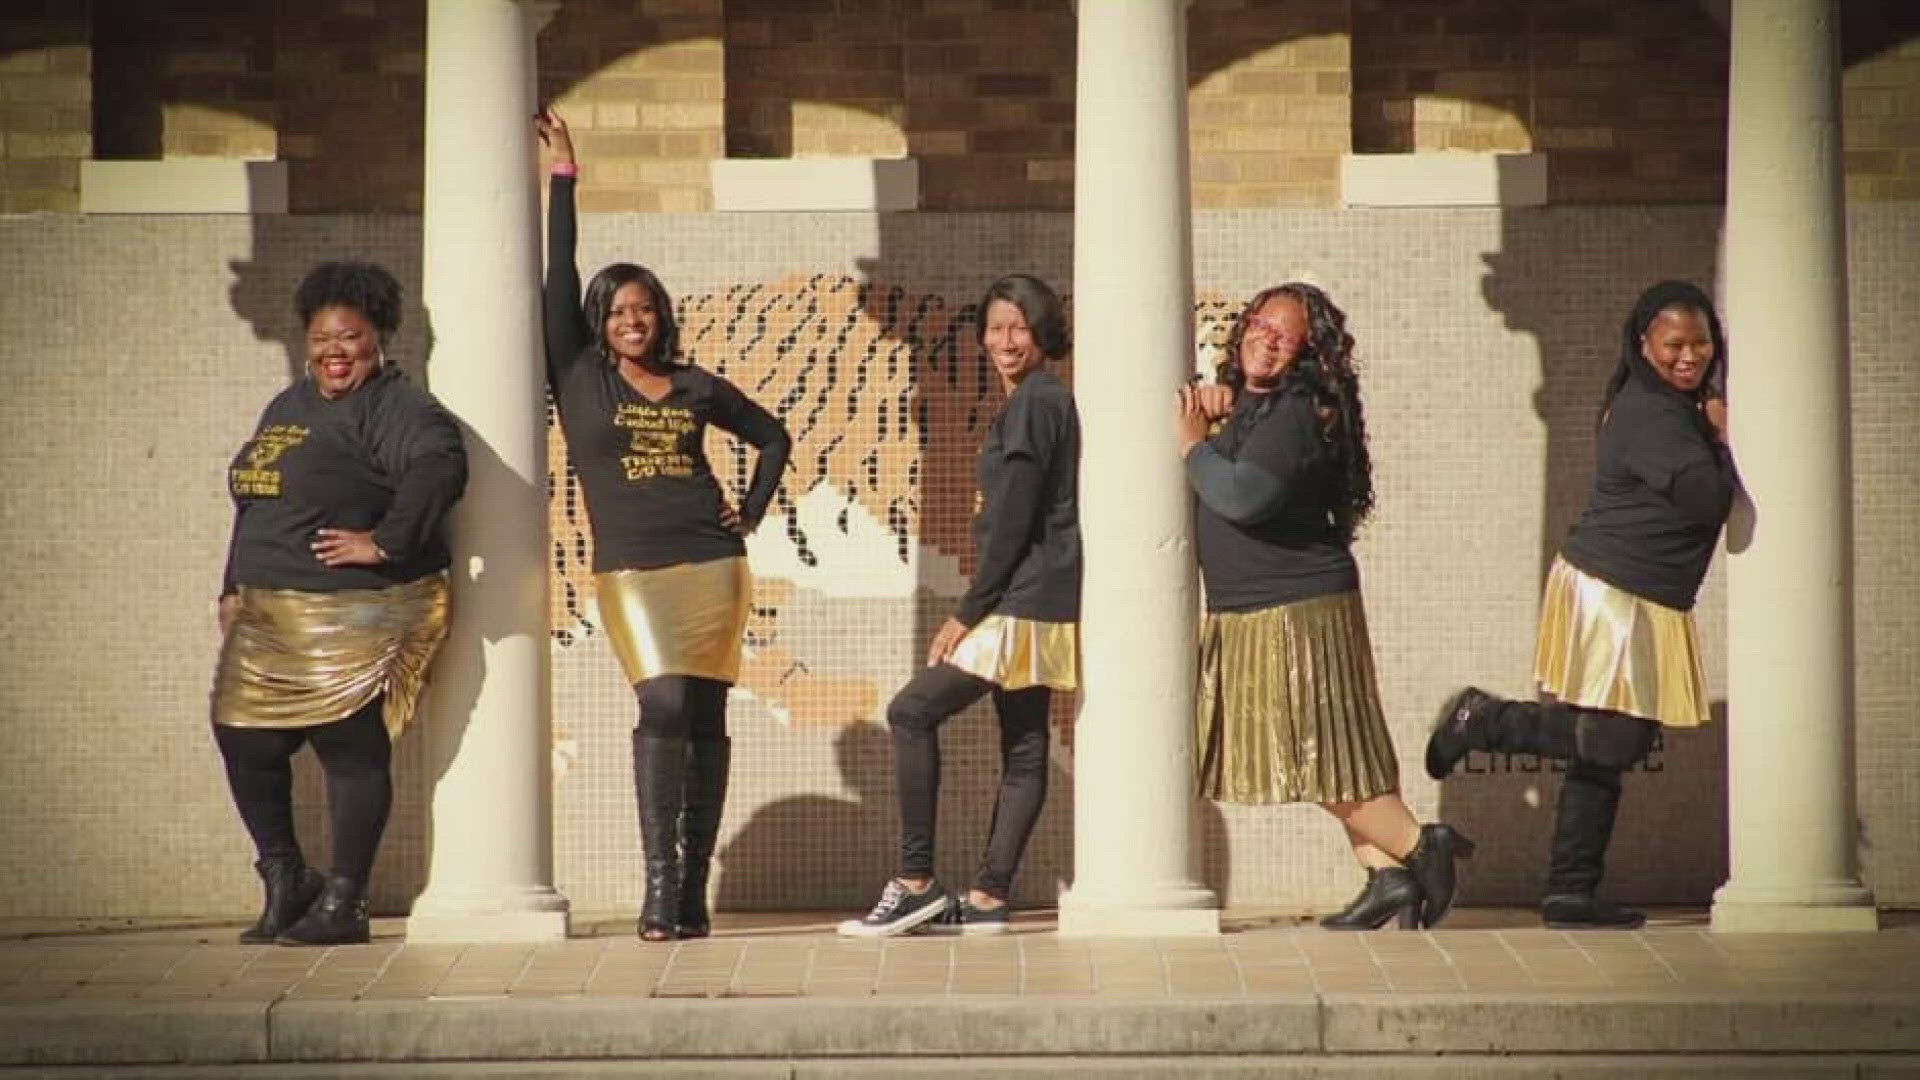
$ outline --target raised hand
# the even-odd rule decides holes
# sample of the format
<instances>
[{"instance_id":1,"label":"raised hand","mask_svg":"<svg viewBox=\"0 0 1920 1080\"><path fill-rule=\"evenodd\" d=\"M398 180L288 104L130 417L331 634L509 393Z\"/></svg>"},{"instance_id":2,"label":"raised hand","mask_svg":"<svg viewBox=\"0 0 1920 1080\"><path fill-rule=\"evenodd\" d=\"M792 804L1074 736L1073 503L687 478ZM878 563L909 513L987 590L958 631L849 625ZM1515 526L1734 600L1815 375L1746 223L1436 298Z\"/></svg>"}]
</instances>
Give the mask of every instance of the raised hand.
<instances>
[{"instance_id":1,"label":"raised hand","mask_svg":"<svg viewBox=\"0 0 1920 1080\"><path fill-rule=\"evenodd\" d=\"M550 151L555 163L576 164L576 158L569 128L565 121L550 106L544 108L533 117L536 133L540 140Z\"/></svg>"}]
</instances>

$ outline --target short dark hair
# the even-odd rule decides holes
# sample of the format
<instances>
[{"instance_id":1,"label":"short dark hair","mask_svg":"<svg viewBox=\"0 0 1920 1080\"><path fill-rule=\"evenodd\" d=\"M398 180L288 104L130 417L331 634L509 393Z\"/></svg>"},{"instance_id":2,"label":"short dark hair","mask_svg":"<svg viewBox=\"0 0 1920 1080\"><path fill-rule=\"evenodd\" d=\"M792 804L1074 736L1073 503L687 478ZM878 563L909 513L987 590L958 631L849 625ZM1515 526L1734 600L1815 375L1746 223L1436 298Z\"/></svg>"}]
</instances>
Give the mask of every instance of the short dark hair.
<instances>
[{"instance_id":1,"label":"short dark hair","mask_svg":"<svg viewBox=\"0 0 1920 1080\"><path fill-rule=\"evenodd\" d=\"M376 263L352 261L329 261L318 265L308 272L295 292L294 307L302 327L309 325L316 313L326 308L344 307L354 309L373 325L383 340L391 337L401 325L403 290L389 270Z\"/></svg>"},{"instance_id":2,"label":"short dark hair","mask_svg":"<svg viewBox=\"0 0 1920 1080\"><path fill-rule=\"evenodd\" d=\"M679 329L671 298L663 284L649 268L635 264L622 262L608 265L595 274L585 289L582 310L597 351L606 356L605 326L618 290L628 284L639 284L646 290L659 318L659 331L654 340L651 357L671 363L681 363Z\"/></svg>"},{"instance_id":3,"label":"short dark hair","mask_svg":"<svg viewBox=\"0 0 1920 1080\"><path fill-rule=\"evenodd\" d=\"M1064 305L1051 287L1036 277L1024 274L1010 274L999 279L989 286L979 304L975 316L977 340L985 341L987 311L994 300L1004 300L1014 305L1021 311L1036 344L1046 359L1057 360L1067 356L1071 345Z\"/></svg>"}]
</instances>

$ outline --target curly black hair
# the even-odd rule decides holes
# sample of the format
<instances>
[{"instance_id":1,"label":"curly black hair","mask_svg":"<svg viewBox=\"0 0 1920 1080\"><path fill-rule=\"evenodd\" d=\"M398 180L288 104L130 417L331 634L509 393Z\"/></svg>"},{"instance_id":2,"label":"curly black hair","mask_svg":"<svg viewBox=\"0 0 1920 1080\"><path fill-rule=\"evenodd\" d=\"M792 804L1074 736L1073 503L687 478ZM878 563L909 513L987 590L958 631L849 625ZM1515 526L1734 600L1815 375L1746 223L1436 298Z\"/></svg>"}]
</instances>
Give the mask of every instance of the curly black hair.
<instances>
[{"instance_id":1,"label":"curly black hair","mask_svg":"<svg viewBox=\"0 0 1920 1080\"><path fill-rule=\"evenodd\" d=\"M976 338L984 343L988 308L996 300L1008 301L1021 311L1036 345L1047 360L1060 360L1070 351L1070 337L1063 303L1053 289L1037 277L1017 273L1004 276L988 287L975 312Z\"/></svg>"},{"instance_id":2,"label":"curly black hair","mask_svg":"<svg viewBox=\"0 0 1920 1080\"><path fill-rule=\"evenodd\" d=\"M294 307L301 326L308 326L317 312L327 308L344 307L357 311L374 326L383 341L391 337L401 325L403 289L392 274L380 264L354 261L329 261L318 265L308 272L295 292Z\"/></svg>"},{"instance_id":3,"label":"curly black hair","mask_svg":"<svg viewBox=\"0 0 1920 1080\"><path fill-rule=\"evenodd\" d=\"M1237 397L1246 379L1239 362L1249 319L1274 297L1287 296L1300 304L1307 316L1309 334L1282 375L1279 391L1299 386L1313 398L1323 437L1344 482L1331 507L1334 523L1344 538L1350 540L1374 509L1375 497L1360 388L1353 357L1354 339L1346 327L1346 315L1319 287L1300 282L1289 282L1260 291L1246 304L1229 333L1225 354L1216 371L1216 381L1233 389Z\"/></svg>"},{"instance_id":4,"label":"curly black hair","mask_svg":"<svg viewBox=\"0 0 1920 1080\"><path fill-rule=\"evenodd\" d=\"M1706 321L1714 351L1706 374L1692 396L1696 401L1725 396L1727 352L1724 332L1713 303L1704 290L1687 281L1666 280L1649 287L1640 294L1624 323L1619 359L1603 393L1598 418L1603 421L1615 397L1636 371L1659 383L1659 378L1651 369L1642 352L1642 340L1648 329L1662 312L1670 310L1688 311L1699 315Z\"/></svg>"},{"instance_id":5,"label":"curly black hair","mask_svg":"<svg viewBox=\"0 0 1920 1080\"><path fill-rule=\"evenodd\" d=\"M650 269L635 264L622 262L608 265L595 274L586 287L582 304L582 312L601 356L610 364L618 363L606 342L605 328L617 290L628 284L638 284L647 291L660 323L652 345L650 358L672 364L683 364L687 362L681 354L678 323L671 298L664 285Z\"/></svg>"}]
</instances>

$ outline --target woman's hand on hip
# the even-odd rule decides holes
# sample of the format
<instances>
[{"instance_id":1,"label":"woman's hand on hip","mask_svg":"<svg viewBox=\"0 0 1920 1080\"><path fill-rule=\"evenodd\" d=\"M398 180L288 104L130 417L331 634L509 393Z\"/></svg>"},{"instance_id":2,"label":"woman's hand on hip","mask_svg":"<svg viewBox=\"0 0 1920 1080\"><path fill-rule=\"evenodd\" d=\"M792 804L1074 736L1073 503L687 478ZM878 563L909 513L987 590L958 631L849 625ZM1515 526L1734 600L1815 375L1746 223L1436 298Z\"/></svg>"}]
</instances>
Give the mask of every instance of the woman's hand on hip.
<instances>
[{"instance_id":1,"label":"woman's hand on hip","mask_svg":"<svg viewBox=\"0 0 1920 1080\"><path fill-rule=\"evenodd\" d=\"M368 566L379 565L387 561L386 556L374 542L370 531L359 531L339 529L319 529L310 548L321 563L331 568L347 566Z\"/></svg>"},{"instance_id":2,"label":"woman's hand on hip","mask_svg":"<svg viewBox=\"0 0 1920 1080\"><path fill-rule=\"evenodd\" d=\"M928 649L927 666L935 666L947 660L950 655L967 633L969 628L954 617L949 617L937 631Z\"/></svg>"},{"instance_id":3,"label":"woman's hand on hip","mask_svg":"<svg viewBox=\"0 0 1920 1080\"><path fill-rule=\"evenodd\" d=\"M240 596L236 593L230 593L220 597L217 602L216 615L219 628L223 638L230 634L240 612Z\"/></svg>"}]
</instances>

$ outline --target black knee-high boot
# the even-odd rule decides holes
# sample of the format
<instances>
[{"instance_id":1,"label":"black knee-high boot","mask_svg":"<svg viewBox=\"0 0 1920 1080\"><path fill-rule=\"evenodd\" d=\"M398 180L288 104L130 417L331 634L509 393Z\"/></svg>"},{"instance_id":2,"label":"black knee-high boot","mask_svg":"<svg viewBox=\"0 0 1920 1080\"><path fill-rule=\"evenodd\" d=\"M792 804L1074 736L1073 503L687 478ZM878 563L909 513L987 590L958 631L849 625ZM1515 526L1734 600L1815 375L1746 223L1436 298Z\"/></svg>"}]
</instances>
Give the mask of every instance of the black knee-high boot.
<instances>
[{"instance_id":1,"label":"black knee-high boot","mask_svg":"<svg viewBox=\"0 0 1920 1080\"><path fill-rule=\"evenodd\" d=\"M1622 790L1621 771L1577 760L1569 764L1559 797L1546 887L1540 910L1547 927L1562 929L1636 929L1645 923L1644 914L1599 899L1594 895L1604 873L1604 861L1615 823Z\"/></svg>"},{"instance_id":2,"label":"black knee-high boot","mask_svg":"<svg viewBox=\"0 0 1920 1080\"><path fill-rule=\"evenodd\" d=\"M1521 753L1562 760L1573 758L1577 749L1576 714L1562 705L1506 700L1469 686L1455 694L1443 705L1426 746L1424 767L1431 778L1444 780L1470 751Z\"/></svg>"},{"instance_id":3,"label":"black knee-high boot","mask_svg":"<svg viewBox=\"0 0 1920 1080\"><path fill-rule=\"evenodd\" d=\"M678 924L681 937L705 937L710 933L711 922L707 899L710 867L722 818L729 777L732 742L730 738L690 740L681 836L682 870Z\"/></svg>"},{"instance_id":4,"label":"black knee-high boot","mask_svg":"<svg viewBox=\"0 0 1920 1080\"><path fill-rule=\"evenodd\" d=\"M687 738L644 735L636 731L633 736L633 755L640 831L644 850L645 895L637 929L640 936L651 941L667 940L676 936L681 900L682 872L679 847L681 818L685 802L688 749Z\"/></svg>"}]
</instances>

